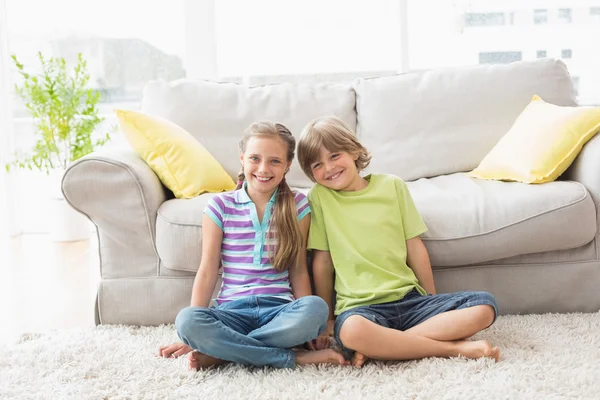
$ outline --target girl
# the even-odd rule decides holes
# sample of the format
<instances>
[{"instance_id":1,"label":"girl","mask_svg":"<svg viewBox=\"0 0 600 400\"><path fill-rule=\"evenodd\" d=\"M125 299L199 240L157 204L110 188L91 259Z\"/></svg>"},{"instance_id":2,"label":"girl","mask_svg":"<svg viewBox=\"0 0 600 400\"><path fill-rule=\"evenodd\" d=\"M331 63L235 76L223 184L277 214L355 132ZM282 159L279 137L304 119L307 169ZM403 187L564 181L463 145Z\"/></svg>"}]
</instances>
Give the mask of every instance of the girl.
<instances>
[{"instance_id":1,"label":"girl","mask_svg":"<svg viewBox=\"0 0 600 400\"><path fill-rule=\"evenodd\" d=\"M281 124L262 121L251 125L245 132L239 144L242 168L235 192L217 194L209 202L204 212L202 226L202 259L193 285L191 306L182 310L175 320L177 332L182 342L159 348L162 357L178 357L189 352L190 367L195 369L204 368L229 361L248 365L290 368L298 364L345 363L342 355L331 349L315 351L294 351L290 349L308 342L310 349L315 347L310 342L321 334L327 327L328 305L320 298L312 295L306 264L306 242L310 221L310 209L305 196L290 189L285 180L294 156L295 140L289 130ZM223 282L214 307L208 307L217 279L218 268L223 265Z\"/></svg>"}]
</instances>

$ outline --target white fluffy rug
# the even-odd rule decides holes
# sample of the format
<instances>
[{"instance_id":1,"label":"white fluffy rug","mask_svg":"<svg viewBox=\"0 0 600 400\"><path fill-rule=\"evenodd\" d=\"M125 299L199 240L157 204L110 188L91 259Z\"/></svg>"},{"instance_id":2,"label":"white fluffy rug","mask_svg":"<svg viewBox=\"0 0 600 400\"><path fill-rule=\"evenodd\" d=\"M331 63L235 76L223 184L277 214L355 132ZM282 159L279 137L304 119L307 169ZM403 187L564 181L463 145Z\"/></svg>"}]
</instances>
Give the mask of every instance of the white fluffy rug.
<instances>
[{"instance_id":1,"label":"white fluffy rug","mask_svg":"<svg viewBox=\"0 0 600 400\"><path fill-rule=\"evenodd\" d=\"M17 344L0 345L0 398L63 399L123 399L127 398L180 399L318 399L333 398L354 399L361 398L390 399L600 399L600 313L588 314L556 314L500 317L494 326L476 337L487 339L502 348L502 360L497 363L489 360L443 359L435 358L409 362L372 362L359 369L335 366L308 367L284 370L249 368L230 365L213 370L196 372L187 370L187 359L163 359L155 356L159 346L176 340L173 326L149 327L108 326L70 331L52 331L47 333L23 335Z\"/></svg>"}]
</instances>

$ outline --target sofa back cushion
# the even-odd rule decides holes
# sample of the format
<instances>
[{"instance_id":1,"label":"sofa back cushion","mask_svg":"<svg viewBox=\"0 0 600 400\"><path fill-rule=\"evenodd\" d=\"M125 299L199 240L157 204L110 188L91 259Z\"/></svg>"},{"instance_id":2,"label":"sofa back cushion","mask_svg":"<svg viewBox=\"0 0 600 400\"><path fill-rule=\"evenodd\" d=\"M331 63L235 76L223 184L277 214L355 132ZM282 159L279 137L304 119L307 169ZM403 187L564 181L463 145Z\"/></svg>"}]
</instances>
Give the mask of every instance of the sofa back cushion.
<instances>
[{"instance_id":1,"label":"sofa back cushion","mask_svg":"<svg viewBox=\"0 0 600 400\"><path fill-rule=\"evenodd\" d=\"M311 120L322 115L336 115L355 129L356 125L355 94L351 84L283 84L252 87L231 83L221 83L199 80L182 80L174 82L154 81L145 86L142 104L142 112L165 118L181 126L196 138L221 164L236 181L240 168L238 144L245 129L253 122L265 119L282 123L288 127L297 139L305 125ZM309 187L313 184L303 173L297 162L294 162L287 177L288 182L294 187Z\"/></svg>"},{"instance_id":2,"label":"sofa back cushion","mask_svg":"<svg viewBox=\"0 0 600 400\"><path fill-rule=\"evenodd\" d=\"M355 84L358 119L357 133L361 142L374 156L368 171L394 174L408 181L420 178L469 171L475 168L512 125L534 95L539 95L550 103L566 106L576 105L574 88L565 64L560 60L544 59L503 65L484 65L439 69L371 79L356 79Z\"/></svg>"},{"instance_id":3,"label":"sofa back cushion","mask_svg":"<svg viewBox=\"0 0 600 400\"><path fill-rule=\"evenodd\" d=\"M458 173L408 182L408 186L417 208L428 228L422 236L433 266L443 267L472 265L520 255L577 248L593 240L597 233L596 209L591 195L581 183L569 181L549 182L541 185L473 179L462 173Z\"/></svg>"}]
</instances>

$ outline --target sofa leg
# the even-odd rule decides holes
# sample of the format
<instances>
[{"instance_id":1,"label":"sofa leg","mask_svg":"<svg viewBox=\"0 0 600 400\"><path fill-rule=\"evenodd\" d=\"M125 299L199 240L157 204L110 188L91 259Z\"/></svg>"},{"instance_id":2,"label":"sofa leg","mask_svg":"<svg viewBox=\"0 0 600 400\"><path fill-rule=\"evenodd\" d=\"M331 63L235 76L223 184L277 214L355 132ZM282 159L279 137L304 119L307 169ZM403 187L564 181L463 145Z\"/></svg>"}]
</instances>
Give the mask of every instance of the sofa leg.
<instances>
[{"instance_id":1,"label":"sofa leg","mask_svg":"<svg viewBox=\"0 0 600 400\"><path fill-rule=\"evenodd\" d=\"M101 324L100 320L98 302L98 293L97 293L95 302L94 313L94 318L95 326L97 326Z\"/></svg>"}]
</instances>

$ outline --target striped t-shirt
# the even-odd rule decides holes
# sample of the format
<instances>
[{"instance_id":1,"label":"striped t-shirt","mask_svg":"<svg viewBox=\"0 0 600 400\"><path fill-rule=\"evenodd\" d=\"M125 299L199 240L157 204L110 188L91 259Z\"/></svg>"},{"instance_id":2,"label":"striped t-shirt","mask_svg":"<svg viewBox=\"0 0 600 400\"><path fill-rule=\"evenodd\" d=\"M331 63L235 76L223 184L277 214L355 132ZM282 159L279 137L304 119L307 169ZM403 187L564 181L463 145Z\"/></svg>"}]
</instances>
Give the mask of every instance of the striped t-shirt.
<instances>
[{"instance_id":1,"label":"striped t-shirt","mask_svg":"<svg viewBox=\"0 0 600 400\"><path fill-rule=\"evenodd\" d=\"M268 233L277 191L272 196L264 212L262 223L259 223L255 205L250 198L245 190L247 183L242 188L235 191L218 194L210 200L204 211L223 231L223 239L221 249L221 258L223 269L223 282L216 301L220 304L248 296L265 295L293 299L289 278L288 270L279 271L274 268L271 262L271 258L274 254L276 238L269 237ZM303 218L311 211L305 195L294 190L298 220Z\"/></svg>"}]
</instances>

